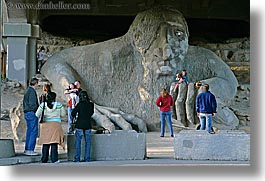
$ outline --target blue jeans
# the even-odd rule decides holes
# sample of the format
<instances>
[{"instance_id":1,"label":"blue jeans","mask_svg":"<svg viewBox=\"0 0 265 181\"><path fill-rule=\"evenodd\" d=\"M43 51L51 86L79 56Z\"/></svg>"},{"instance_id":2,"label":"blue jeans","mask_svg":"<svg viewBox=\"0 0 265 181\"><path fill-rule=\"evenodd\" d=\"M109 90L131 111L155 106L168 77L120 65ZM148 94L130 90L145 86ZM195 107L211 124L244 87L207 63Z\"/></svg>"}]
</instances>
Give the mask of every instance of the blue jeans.
<instances>
[{"instance_id":1,"label":"blue jeans","mask_svg":"<svg viewBox=\"0 0 265 181\"><path fill-rule=\"evenodd\" d=\"M68 129L70 133L70 129L72 121L73 118L71 114L73 109L74 108L68 107ZM72 131L71 133L73 133Z\"/></svg>"},{"instance_id":2,"label":"blue jeans","mask_svg":"<svg viewBox=\"0 0 265 181\"><path fill-rule=\"evenodd\" d=\"M25 150L30 151L34 151L36 143L36 141L38 134L38 119L35 114L34 112L26 112L28 113L24 113L24 117L26 121L27 128L26 133L26 137Z\"/></svg>"},{"instance_id":3,"label":"blue jeans","mask_svg":"<svg viewBox=\"0 0 265 181\"><path fill-rule=\"evenodd\" d=\"M211 132L212 122L212 114L200 113L200 123L201 125L200 130L205 130L205 127L207 131L210 132Z\"/></svg>"},{"instance_id":4,"label":"blue jeans","mask_svg":"<svg viewBox=\"0 0 265 181\"><path fill-rule=\"evenodd\" d=\"M76 161L80 161L81 151L81 145L82 137L84 134L85 132L85 155L84 160L85 162L89 162L90 160L91 144L90 137L91 133L91 129L86 130L80 129L76 129L75 134L75 153L74 160Z\"/></svg>"},{"instance_id":5,"label":"blue jeans","mask_svg":"<svg viewBox=\"0 0 265 181\"><path fill-rule=\"evenodd\" d=\"M172 114L171 111L167 112L160 111L160 115L161 127L161 136L164 136L165 130L165 120L166 118L167 123L170 133L171 136L173 136L172 120L171 119Z\"/></svg>"}]
</instances>

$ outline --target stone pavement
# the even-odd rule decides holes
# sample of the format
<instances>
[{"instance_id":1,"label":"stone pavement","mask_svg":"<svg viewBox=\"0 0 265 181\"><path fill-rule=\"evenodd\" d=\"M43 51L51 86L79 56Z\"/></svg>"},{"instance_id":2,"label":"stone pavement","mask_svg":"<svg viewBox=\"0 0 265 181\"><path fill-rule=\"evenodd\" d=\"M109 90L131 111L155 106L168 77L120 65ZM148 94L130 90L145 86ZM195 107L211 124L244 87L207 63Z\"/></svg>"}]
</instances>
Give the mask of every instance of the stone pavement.
<instances>
[{"instance_id":1,"label":"stone pavement","mask_svg":"<svg viewBox=\"0 0 265 181\"><path fill-rule=\"evenodd\" d=\"M245 161L213 161L207 160L203 161L185 160L174 160L174 138L172 138L167 135L163 138L161 138L159 132L151 132L146 134L147 148L147 159L143 160L136 160L114 161L100 161L84 162L76 163L67 161L67 153L63 149L59 148L59 158L61 162L57 164L51 163L40 163L41 156L27 156L23 155L24 145L23 143L15 144L16 156L11 158L6 158L0 159L0 166L5 165L28 166L177 166L184 165L188 166L193 165L218 165L249 166L251 162ZM41 153L41 145L37 145L36 152Z\"/></svg>"}]
</instances>

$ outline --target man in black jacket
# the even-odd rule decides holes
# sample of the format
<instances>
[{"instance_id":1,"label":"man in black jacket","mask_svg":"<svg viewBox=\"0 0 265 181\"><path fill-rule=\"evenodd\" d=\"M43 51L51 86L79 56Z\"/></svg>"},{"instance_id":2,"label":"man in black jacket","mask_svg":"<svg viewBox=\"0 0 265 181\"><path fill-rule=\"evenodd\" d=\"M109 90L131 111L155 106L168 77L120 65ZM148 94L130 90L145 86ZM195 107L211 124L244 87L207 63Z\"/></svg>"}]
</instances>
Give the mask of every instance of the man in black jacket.
<instances>
[{"instance_id":1,"label":"man in black jacket","mask_svg":"<svg viewBox=\"0 0 265 181\"><path fill-rule=\"evenodd\" d=\"M84 134L85 142L85 156L84 161L89 163L90 159L90 147L91 149L90 136L92 127L91 124L91 116L93 115L94 111L94 105L89 99L86 91L81 91L79 97L79 102L75 108L73 109L72 114L71 112L73 118L77 116L76 126L75 137L75 151L74 162L80 162L81 148L81 143L82 137Z\"/></svg>"},{"instance_id":2,"label":"man in black jacket","mask_svg":"<svg viewBox=\"0 0 265 181\"><path fill-rule=\"evenodd\" d=\"M26 137L25 149L24 154L27 155L31 156L38 155L38 153L34 152L36 141L38 134L38 119L35 114L35 113L37 110L39 105L37 95L35 90L38 86L38 79L34 78L32 78L30 82L30 86L27 89L24 96L23 101L23 105L24 117L26 121L27 126Z\"/></svg>"}]
</instances>

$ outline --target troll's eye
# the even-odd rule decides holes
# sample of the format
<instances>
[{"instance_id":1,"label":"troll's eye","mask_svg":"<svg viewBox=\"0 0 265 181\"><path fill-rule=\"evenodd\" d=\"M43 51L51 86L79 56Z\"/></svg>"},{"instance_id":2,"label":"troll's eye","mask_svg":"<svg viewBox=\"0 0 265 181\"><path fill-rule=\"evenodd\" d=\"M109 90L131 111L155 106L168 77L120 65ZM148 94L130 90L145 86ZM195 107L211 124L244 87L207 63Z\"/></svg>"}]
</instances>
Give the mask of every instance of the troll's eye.
<instances>
[{"instance_id":1,"label":"troll's eye","mask_svg":"<svg viewBox=\"0 0 265 181\"><path fill-rule=\"evenodd\" d=\"M180 37L181 35L182 37L183 33L184 32L178 31L174 34L176 34L176 36Z\"/></svg>"}]
</instances>

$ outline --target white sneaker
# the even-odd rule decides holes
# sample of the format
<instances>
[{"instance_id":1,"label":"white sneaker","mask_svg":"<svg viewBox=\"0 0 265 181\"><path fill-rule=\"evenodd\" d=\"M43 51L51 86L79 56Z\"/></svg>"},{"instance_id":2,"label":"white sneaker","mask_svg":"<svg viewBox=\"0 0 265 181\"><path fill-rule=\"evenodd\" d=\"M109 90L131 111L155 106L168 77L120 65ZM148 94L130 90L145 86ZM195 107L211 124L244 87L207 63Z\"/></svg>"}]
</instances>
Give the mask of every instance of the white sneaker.
<instances>
[{"instance_id":1,"label":"white sneaker","mask_svg":"<svg viewBox=\"0 0 265 181\"><path fill-rule=\"evenodd\" d=\"M55 161L57 162L53 162L56 164L60 163L60 160Z\"/></svg>"},{"instance_id":2,"label":"white sneaker","mask_svg":"<svg viewBox=\"0 0 265 181\"><path fill-rule=\"evenodd\" d=\"M30 156L35 156L40 155L38 153L33 151L25 150L24 153L25 155Z\"/></svg>"}]
</instances>

